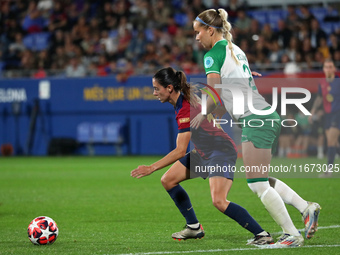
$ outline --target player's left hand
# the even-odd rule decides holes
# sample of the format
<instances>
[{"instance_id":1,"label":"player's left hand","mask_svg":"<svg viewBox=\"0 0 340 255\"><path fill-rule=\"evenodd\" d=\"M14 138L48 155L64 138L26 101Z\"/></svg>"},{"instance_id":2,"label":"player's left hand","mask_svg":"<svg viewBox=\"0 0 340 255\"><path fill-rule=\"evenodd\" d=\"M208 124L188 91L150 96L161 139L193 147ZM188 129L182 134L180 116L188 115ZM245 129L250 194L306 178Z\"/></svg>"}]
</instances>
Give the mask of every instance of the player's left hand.
<instances>
[{"instance_id":1,"label":"player's left hand","mask_svg":"<svg viewBox=\"0 0 340 255\"><path fill-rule=\"evenodd\" d=\"M152 166L140 165L142 166L138 166L138 168L133 170L132 172L131 170L131 176L135 178L139 178L138 179L151 174L153 171L151 167Z\"/></svg>"},{"instance_id":2,"label":"player's left hand","mask_svg":"<svg viewBox=\"0 0 340 255\"><path fill-rule=\"evenodd\" d=\"M206 115L201 115L203 114L199 113L190 121L190 127L196 129L198 128L206 117Z\"/></svg>"}]
</instances>

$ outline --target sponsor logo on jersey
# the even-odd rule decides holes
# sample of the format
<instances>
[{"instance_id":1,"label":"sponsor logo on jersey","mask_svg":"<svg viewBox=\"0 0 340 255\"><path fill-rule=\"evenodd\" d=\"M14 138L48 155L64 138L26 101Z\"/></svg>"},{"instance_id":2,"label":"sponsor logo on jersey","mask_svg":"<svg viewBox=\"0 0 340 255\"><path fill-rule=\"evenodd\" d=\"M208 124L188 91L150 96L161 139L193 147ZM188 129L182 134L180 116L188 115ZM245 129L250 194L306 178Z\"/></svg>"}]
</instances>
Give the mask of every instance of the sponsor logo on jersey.
<instances>
[{"instance_id":1,"label":"sponsor logo on jersey","mask_svg":"<svg viewBox=\"0 0 340 255\"><path fill-rule=\"evenodd\" d=\"M190 122L190 118L188 117L186 118L181 118L179 119L179 123L185 123Z\"/></svg>"}]
</instances>

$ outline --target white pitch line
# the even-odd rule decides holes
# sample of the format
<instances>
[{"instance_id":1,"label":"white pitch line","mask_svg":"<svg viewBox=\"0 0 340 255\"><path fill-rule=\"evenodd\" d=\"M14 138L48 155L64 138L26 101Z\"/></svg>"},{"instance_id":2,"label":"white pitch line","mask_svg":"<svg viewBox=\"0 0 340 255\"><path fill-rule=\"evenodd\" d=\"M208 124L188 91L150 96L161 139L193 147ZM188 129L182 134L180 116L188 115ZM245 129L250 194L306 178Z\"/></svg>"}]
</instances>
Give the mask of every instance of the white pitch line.
<instances>
[{"instance_id":1,"label":"white pitch line","mask_svg":"<svg viewBox=\"0 0 340 255\"><path fill-rule=\"evenodd\" d=\"M172 254L180 254L199 253L206 253L219 252L238 251L244 251L264 249L292 249L290 248L275 247L271 248L240 248L224 249L204 250L181 251L174 251L152 252L140 253L136 253L118 254L121 255L153 255ZM337 244L333 245L310 245L298 247L295 247L299 249L306 248L331 248L340 247L340 244Z\"/></svg>"},{"instance_id":2,"label":"white pitch line","mask_svg":"<svg viewBox=\"0 0 340 255\"><path fill-rule=\"evenodd\" d=\"M121 255L153 255L172 254L179 254L200 253L207 253L218 252L239 251L257 250L262 249L284 249L280 247L274 247L276 246L270 247L267 246L263 248L259 247L260 248L240 248L224 249L204 250L183 251L166 251L152 252L138 253L134 253L118 254ZM329 248L340 247L340 244L336 244L334 245L310 245L298 247L296 248ZM340 225L332 225L330 226L321 226L317 228L319 229L325 229L340 228ZM272 234L277 235L284 233L282 232L277 232ZM304 231L304 229L300 229L299 231Z\"/></svg>"}]
</instances>

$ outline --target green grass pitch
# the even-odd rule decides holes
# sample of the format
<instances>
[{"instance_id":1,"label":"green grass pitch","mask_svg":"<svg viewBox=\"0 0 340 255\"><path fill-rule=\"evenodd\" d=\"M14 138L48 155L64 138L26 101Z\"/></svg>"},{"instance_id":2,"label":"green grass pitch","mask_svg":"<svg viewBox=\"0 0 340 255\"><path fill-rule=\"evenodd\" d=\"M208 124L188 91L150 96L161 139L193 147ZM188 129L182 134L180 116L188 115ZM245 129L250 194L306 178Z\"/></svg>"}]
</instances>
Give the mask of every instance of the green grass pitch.
<instances>
[{"instance_id":1,"label":"green grass pitch","mask_svg":"<svg viewBox=\"0 0 340 255\"><path fill-rule=\"evenodd\" d=\"M305 241L305 247L298 248L265 250L255 247L250 247L245 244L252 235L214 208L211 201L208 180L198 179L187 181L182 184L189 194L196 213L206 232L206 236L200 240L175 241L171 237L172 233L181 230L185 222L169 196L160 183L160 179L165 170L161 170L147 177L138 180L130 177L130 171L140 164L150 164L161 157L45 157L17 158L0 158L0 254L137 254L300 254L340 254L340 203L340 178L325 179L315 178L315 172L301 176L295 175L282 175L283 180L307 200L319 202L322 207L319 222L319 230L313 239ZM278 236L280 229L266 211L258 198L249 189L243 174L238 174L230 193L228 199L245 207L264 229ZM37 246L31 244L27 236L27 226L33 218L43 215L49 216L57 222L59 229L59 237L53 245ZM274 159L272 165L318 163L316 159ZM301 215L294 207L287 207L297 228L302 229ZM242 160L238 160L238 166L242 165Z\"/></svg>"}]
</instances>

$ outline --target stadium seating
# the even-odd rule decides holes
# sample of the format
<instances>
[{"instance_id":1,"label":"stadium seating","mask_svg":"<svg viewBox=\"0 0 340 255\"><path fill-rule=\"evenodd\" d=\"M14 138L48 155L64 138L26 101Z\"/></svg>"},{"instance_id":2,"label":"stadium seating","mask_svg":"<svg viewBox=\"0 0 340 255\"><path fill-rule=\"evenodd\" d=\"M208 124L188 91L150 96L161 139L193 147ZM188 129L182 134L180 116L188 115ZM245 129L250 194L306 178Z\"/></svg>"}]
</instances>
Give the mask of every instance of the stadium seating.
<instances>
[{"instance_id":1,"label":"stadium seating","mask_svg":"<svg viewBox=\"0 0 340 255\"><path fill-rule=\"evenodd\" d=\"M121 146L123 145L125 141L123 133L123 127L122 123L118 122L112 122L105 124L101 122L91 123L87 122L83 122L78 124L77 129L77 140L80 145L86 144L89 155L95 155L95 145L114 145L116 150L117 154L122 155L122 150Z\"/></svg>"},{"instance_id":2,"label":"stadium seating","mask_svg":"<svg viewBox=\"0 0 340 255\"><path fill-rule=\"evenodd\" d=\"M44 50L48 48L49 44L50 33L46 32L42 32L40 33L28 34L28 35L24 37L23 42L27 49L34 51L39 51Z\"/></svg>"}]
</instances>

